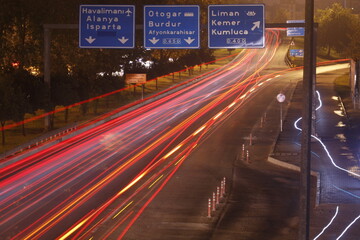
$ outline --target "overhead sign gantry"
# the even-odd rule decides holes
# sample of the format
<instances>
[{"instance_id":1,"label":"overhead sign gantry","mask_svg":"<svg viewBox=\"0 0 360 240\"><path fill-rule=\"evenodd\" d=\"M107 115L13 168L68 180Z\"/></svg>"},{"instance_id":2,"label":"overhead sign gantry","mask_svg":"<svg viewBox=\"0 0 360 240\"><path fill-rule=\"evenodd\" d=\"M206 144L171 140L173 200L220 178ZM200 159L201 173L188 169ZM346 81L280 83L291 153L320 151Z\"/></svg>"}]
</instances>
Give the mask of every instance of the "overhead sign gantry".
<instances>
[{"instance_id":1,"label":"overhead sign gantry","mask_svg":"<svg viewBox=\"0 0 360 240\"><path fill-rule=\"evenodd\" d=\"M82 48L134 48L135 44L135 6L131 5L80 5L79 34L79 46Z\"/></svg>"},{"instance_id":2,"label":"overhead sign gantry","mask_svg":"<svg viewBox=\"0 0 360 240\"><path fill-rule=\"evenodd\" d=\"M199 10L199 6L195 5L149 5L144 7L144 47L147 48L176 49L191 49L200 47L200 39Z\"/></svg>"},{"instance_id":3,"label":"overhead sign gantry","mask_svg":"<svg viewBox=\"0 0 360 240\"><path fill-rule=\"evenodd\" d=\"M208 10L208 48L263 48L265 45L265 33L264 10L264 5L260 4L253 4L249 5L209 5Z\"/></svg>"},{"instance_id":4,"label":"overhead sign gantry","mask_svg":"<svg viewBox=\"0 0 360 240\"><path fill-rule=\"evenodd\" d=\"M287 36L291 37L304 36L305 34L305 28L303 27L288 27L287 30ZM305 25L305 20L288 20L285 22L290 23L304 23Z\"/></svg>"}]
</instances>

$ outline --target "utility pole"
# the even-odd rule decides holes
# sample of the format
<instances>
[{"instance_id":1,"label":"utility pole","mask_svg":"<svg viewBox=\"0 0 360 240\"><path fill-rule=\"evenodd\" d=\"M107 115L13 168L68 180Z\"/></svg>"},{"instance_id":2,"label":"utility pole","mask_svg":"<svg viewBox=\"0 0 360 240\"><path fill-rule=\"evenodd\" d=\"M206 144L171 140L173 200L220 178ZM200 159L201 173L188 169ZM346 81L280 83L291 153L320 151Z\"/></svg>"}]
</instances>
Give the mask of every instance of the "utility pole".
<instances>
[{"instance_id":1,"label":"utility pole","mask_svg":"<svg viewBox=\"0 0 360 240\"><path fill-rule=\"evenodd\" d=\"M303 105L302 132L301 157L301 161L300 165L301 169L300 178L300 209L299 240L309 240L310 218L310 181L311 159L311 136L312 122L313 80L316 61L314 54L314 20L314 0L306 0L305 4L305 41L304 64L303 89L304 98Z\"/></svg>"}]
</instances>

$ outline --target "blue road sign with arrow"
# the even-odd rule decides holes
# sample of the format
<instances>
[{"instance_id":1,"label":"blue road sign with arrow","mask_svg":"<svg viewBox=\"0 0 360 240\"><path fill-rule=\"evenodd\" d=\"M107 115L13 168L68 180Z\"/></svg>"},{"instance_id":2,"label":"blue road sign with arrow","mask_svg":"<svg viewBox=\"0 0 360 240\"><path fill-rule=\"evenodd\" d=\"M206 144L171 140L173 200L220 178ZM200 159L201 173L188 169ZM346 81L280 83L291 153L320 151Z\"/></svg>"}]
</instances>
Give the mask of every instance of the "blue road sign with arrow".
<instances>
[{"instance_id":1,"label":"blue road sign with arrow","mask_svg":"<svg viewBox=\"0 0 360 240\"><path fill-rule=\"evenodd\" d=\"M305 28L303 27L290 27L288 28L287 29L287 36L294 37L300 36L304 36L305 34ZM305 20L287 20L287 23L305 23Z\"/></svg>"},{"instance_id":2,"label":"blue road sign with arrow","mask_svg":"<svg viewBox=\"0 0 360 240\"><path fill-rule=\"evenodd\" d=\"M82 48L134 48L135 38L135 6L131 5L80 5L79 34L79 46Z\"/></svg>"},{"instance_id":3,"label":"blue road sign with arrow","mask_svg":"<svg viewBox=\"0 0 360 240\"><path fill-rule=\"evenodd\" d=\"M191 49L200 47L200 40L199 33L200 35L199 20L199 6L195 5L148 5L144 7L144 48L175 49Z\"/></svg>"},{"instance_id":4,"label":"blue road sign with arrow","mask_svg":"<svg viewBox=\"0 0 360 240\"><path fill-rule=\"evenodd\" d=\"M264 9L264 4L250 4L248 5L209 5L208 10L208 44L209 48L263 48L265 45L265 32Z\"/></svg>"}]
</instances>

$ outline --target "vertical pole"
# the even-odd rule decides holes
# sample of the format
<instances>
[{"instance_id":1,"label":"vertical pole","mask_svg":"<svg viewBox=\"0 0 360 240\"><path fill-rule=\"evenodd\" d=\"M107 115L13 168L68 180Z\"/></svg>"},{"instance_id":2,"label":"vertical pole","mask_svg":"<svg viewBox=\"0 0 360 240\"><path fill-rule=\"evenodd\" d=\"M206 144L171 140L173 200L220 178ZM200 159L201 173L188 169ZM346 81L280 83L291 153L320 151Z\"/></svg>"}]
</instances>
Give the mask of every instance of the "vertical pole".
<instances>
[{"instance_id":1,"label":"vertical pole","mask_svg":"<svg viewBox=\"0 0 360 240\"><path fill-rule=\"evenodd\" d=\"M283 129L283 123L282 108L282 103L280 103L280 130L282 133Z\"/></svg>"},{"instance_id":2,"label":"vertical pole","mask_svg":"<svg viewBox=\"0 0 360 240\"><path fill-rule=\"evenodd\" d=\"M302 133L301 156L301 161L300 165L301 169L300 176L300 209L299 215L300 219L299 230L299 240L309 240L310 212L310 173L311 161L310 162L311 141L312 111L313 89L314 64L315 64L313 51L314 31L314 0L306 0L305 13L305 44L304 59L303 94L304 98L303 105Z\"/></svg>"},{"instance_id":3,"label":"vertical pole","mask_svg":"<svg viewBox=\"0 0 360 240\"><path fill-rule=\"evenodd\" d=\"M245 156L245 144L243 144L242 147L242 157L244 160Z\"/></svg>"},{"instance_id":4,"label":"vertical pole","mask_svg":"<svg viewBox=\"0 0 360 240\"><path fill-rule=\"evenodd\" d=\"M50 53L51 35L51 31L48 27L44 26L44 81L48 89L48 98L47 102L50 102L51 94L50 96L51 88L51 68ZM48 130L50 129L50 118L48 114L44 119L45 129Z\"/></svg>"},{"instance_id":5,"label":"vertical pole","mask_svg":"<svg viewBox=\"0 0 360 240\"><path fill-rule=\"evenodd\" d=\"M212 206L212 210L215 211L216 209L216 201L215 192L213 192Z\"/></svg>"},{"instance_id":6,"label":"vertical pole","mask_svg":"<svg viewBox=\"0 0 360 240\"><path fill-rule=\"evenodd\" d=\"M144 97L144 92L145 90L144 85L146 84L142 84L142 98L141 98L143 101Z\"/></svg>"},{"instance_id":7,"label":"vertical pole","mask_svg":"<svg viewBox=\"0 0 360 240\"><path fill-rule=\"evenodd\" d=\"M224 189L224 186L222 180L220 182L220 198L222 198Z\"/></svg>"},{"instance_id":8,"label":"vertical pole","mask_svg":"<svg viewBox=\"0 0 360 240\"><path fill-rule=\"evenodd\" d=\"M312 89L313 99L314 99L318 99L316 97L316 67L317 59L316 61L317 53L317 48L316 50L317 42L317 28L318 27L314 26L313 31L313 47L312 51L314 61L313 70L313 75L312 80L313 78L312 85ZM317 102L314 100L313 100L312 107L312 132L311 130L312 135L316 136L316 108Z\"/></svg>"},{"instance_id":9,"label":"vertical pole","mask_svg":"<svg viewBox=\"0 0 360 240\"><path fill-rule=\"evenodd\" d=\"M211 198L209 198L208 201L208 218L211 218Z\"/></svg>"},{"instance_id":10,"label":"vertical pole","mask_svg":"<svg viewBox=\"0 0 360 240\"><path fill-rule=\"evenodd\" d=\"M357 96L356 94L356 99L354 99L358 102L356 103L359 103L359 95L358 95L360 91L360 82L359 84L360 80L360 60L356 60L355 63L355 85Z\"/></svg>"},{"instance_id":11,"label":"vertical pole","mask_svg":"<svg viewBox=\"0 0 360 240\"><path fill-rule=\"evenodd\" d=\"M226 179L224 176L223 181L223 193L225 196L226 192Z\"/></svg>"},{"instance_id":12,"label":"vertical pole","mask_svg":"<svg viewBox=\"0 0 360 240\"><path fill-rule=\"evenodd\" d=\"M221 188L217 187L216 198L216 204L219 204L221 202L219 201L220 195L220 189Z\"/></svg>"}]
</instances>

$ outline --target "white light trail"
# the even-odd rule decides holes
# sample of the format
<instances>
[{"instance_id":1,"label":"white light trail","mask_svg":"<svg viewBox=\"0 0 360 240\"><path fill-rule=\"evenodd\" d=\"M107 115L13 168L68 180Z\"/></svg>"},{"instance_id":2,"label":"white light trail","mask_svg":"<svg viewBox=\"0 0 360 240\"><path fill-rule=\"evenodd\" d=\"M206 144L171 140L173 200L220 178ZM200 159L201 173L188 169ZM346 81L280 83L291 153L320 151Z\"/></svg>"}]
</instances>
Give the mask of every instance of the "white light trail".
<instances>
[{"instance_id":1,"label":"white light trail","mask_svg":"<svg viewBox=\"0 0 360 240\"><path fill-rule=\"evenodd\" d=\"M346 232L360 217L360 215L354 219L345 229L341 234L336 240L339 240Z\"/></svg>"},{"instance_id":2,"label":"white light trail","mask_svg":"<svg viewBox=\"0 0 360 240\"><path fill-rule=\"evenodd\" d=\"M336 211L334 215L330 221L323 229L313 240L315 240L319 238L325 231L333 222L337 215L338 214L339 206L337 206L336 209Z\"/></svg>"},{"instance_id":3,"label":"white light trail","mask_svg":"<svg viewBox=\"0 0 360 240\"><path fill-rule=\"evenodd\" d=\"M325 151L327 155L331 161L332 165L338 169L342 171L344 171L352 175L360 177L360 174L355 173L341 167L336 164L333 158L327 148L325 144L317 137L313 135L310 136L319 142ZM322 235L327 228L332 224L338 213L338 209L339 207L337 206L335 215L333 217L329 223L329 224L324 227L323 230L313 239L315 240ZM336 240L339 240L345 233L360 217L360 215L352 221L345 229L341 234ZM322 107L322 103L321 98L319 91L316 91L318 97L319 105L316 109L316 111L320 109ZM294 122L294 126L297 130L301 131L303 130L299 127L298 126L298 122L303 118L301 117Z\"/></svg>"},{"instance_id":4,"label":"white light trail","mask_svg":"<svg viewBox=\"0 0 360 240\"><path fill-rule=\"evenodd\" d=\"M327 155L331 161L332 165L336 168L340 170L348 173L351 175L355 176L360 177L360 174L358 174L354 172L352 172L337 165L334 160L327 148L325 144L317 137L313 135L310 136L315 139L315 140L319 142L325 151ZM316 108L316 110L320 109L322 107L322 103L321 99L320 94L317 90L316 92L318 96L319 104L320 102L319 107ZM299 118L299 119L295 121L294 126L297 130L302 131L302 129L297 125L298 123L302 118Z\"/></svg>"}]
</instances>

